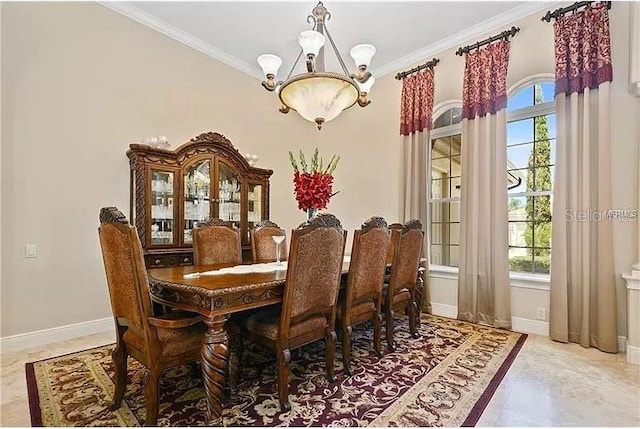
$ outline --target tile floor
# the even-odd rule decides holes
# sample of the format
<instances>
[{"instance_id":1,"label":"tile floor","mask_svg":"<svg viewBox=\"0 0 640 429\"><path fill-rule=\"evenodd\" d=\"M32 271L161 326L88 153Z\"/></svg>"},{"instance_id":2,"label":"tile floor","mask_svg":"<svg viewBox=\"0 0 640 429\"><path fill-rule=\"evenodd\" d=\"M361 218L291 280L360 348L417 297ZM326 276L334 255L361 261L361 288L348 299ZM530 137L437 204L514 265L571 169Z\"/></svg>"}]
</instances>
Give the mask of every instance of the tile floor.
<instances>
[{"instance_id":1,"label":"tile floor","mask_svg":"<svg viewBox=\"0 0 640 429\"><path fill-rule=\"evenodd\" d=\"M614 355L600 352L594 349L585 349L576 344L562 344L554 342L545 337L530 335L521 351L478 422L477 426L640 426L640 365L626 364L624 354ZM7 353L0 355L1 364L0 371L1 388L0 393L0 426L30 426L24 369L25 362L38 360L114 342L111 334L104 333L88 336L18 353Z\"/></svg>"}]
</instances>

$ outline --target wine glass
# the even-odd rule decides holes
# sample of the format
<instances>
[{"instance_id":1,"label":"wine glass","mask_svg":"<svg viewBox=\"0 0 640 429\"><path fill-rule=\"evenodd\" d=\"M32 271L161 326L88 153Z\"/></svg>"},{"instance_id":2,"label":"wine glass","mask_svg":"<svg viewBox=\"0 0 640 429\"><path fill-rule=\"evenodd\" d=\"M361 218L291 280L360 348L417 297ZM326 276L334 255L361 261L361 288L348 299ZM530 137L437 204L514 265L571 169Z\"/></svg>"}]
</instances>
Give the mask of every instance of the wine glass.
<instances>
[{"instance_id":1,"label":"wine glass","mask_svg":"<svg viewBox=\"0 0 640 429\"><path fill-rule=\"evenodd\" d=\"M278 265L282 265L282 263L280 260L280 244L284 241L285 237L284 235L276 235L272 236L272 238L275 243L276 247L276 264Z\"/></svg>"}]
</instances>

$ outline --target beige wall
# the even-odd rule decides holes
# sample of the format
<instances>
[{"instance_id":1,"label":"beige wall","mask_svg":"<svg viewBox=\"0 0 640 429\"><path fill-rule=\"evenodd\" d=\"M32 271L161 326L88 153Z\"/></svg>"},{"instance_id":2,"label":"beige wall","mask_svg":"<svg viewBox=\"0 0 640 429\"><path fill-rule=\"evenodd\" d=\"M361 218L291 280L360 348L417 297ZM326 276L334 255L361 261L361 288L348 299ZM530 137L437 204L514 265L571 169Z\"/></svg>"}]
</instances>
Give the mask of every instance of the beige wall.
<instances>
[{"instance_id":1,"label":"beige wall","mask_svg":"<svg viewBox=\"0 0 640 429\"><path fill-rule=\"evenodd\" d=\"M96 230L98 209L105 204L128 208L128 165L124 154L129 144L146 136L167 135L174 147L202 131L215 130L227 136L241 152L259 155L258 166L273 169L270 217L290 230L306 217L296 207L286 151L301 148L310 153L316 145L326 157L336 152L343 158L336 172L336 189L340 191L328 207L351 232L369 215L381 215L394 222L400 216L400 153L397 135L400 85L391 74L378 79L372 93L373 103L364 110L355 107L326 125L321 133L294 113L280 115L275 95L262 90L258 81L97 4L2 4L2 11L2 257L2 324L1 337L107 317L110 312ZM615 77L613 86L614 174L613 194L615 207L636 207L637 183L632 180L638 168L632 116L639 114L638 102L626 93L628 34L627 4L617 2L611 12ZM523 30L513 40L509 77L510 85L529 75L553 72L553 37L551 24L540 22L538 14L517 23ZM442 62L436 67L436 103L460 98L464 61L450 50L438 55ZM615 224L616 270L626 272L634 260L633 225ZM534 319L536 307L549 304L547 291L526 292L513 288L514 316ZM456 281L440 279L433 284L433 302L456 305ZM24 244L38 244L39 258L24 259ZM621 282L621 309L624 301Z\"/></svg>"},{"instance_id":2,"label":"beige wall","mask_svg":"<svg viewBox=\"0 0 640 429\"><path fill-rule=\"evenodd\" d=\"M397 83L391 77L378 81L374 102L365 110L356 107L325 126L321 133L294 113L285 116L278 112L277 97L263 90L258 81L112 11L97 4L2 4L2 142L2 201L2 337L110 316L110 309L97 236L99 207L112 204L128 211L128 163L125 154L128 144L147 136L166 135L175 146L204 131L213 130L226 135L242 153L256 153L259 166L273 169L271 206L273 219L289 230L304 220L306 215L296 208L287 150L301 148L310 153L316 145L326 157L336 152L343 158L336 172L335 188L341 192L333 198L329 208L350 232L374 213L395 221L399 216L399 160L397 126ZM38 259L24 259L24 244L38 244Z\"/></svg>"}]
</instances>

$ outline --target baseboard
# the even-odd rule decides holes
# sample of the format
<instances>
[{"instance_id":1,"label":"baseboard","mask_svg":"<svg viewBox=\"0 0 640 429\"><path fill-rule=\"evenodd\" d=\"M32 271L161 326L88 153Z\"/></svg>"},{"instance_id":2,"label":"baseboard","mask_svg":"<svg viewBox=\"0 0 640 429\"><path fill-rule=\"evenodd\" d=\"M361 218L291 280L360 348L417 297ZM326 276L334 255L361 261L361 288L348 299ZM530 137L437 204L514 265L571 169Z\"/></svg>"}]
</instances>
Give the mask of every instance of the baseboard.
<instances>
[{"instance_id":1,"label":"baseboard","mask_svg":"<svg viewBox=\"0 0 640 429\"><path fill-rule=\"evenodd\" d=\"M112 316L107 318L94 320L47 329L9 336L0 338L0 350L2 353L18 351L25 349L44 346L48 344L88 335L105 332L114 331L114 324Z\"/></svg>"},{"instance_id":2,"label":"baseboard","mask_svg":"<svg viewBox=\"0 0 640 429\"><path fill-rule=\"evenodd\" d=\"M518 332L530 334L534 334L544 336L549 336L549 323L537 320L521 318L512 316L512 330Z\"/></svg>"},{"instance_id":3,"label":"baseboard","mask_svg":"<svg viewBox=\"0 0 640 429\"><path fill-rule=\"evenodd\" d=\"M443 317L452 318L454 319L457 318L457 306L453 305L437 303L432 302L431 304L432 310L432 314Z\"/></svg>"},{"instance_id":4,"label":"baseboard","mask_svg":"<svg viewBox=\"0 0 640 429\"><path fill-rule=\"evenodd\" d=\"M626 348L626 352L627 356L626 359L628 363L639 364L640 364L640 347L636 347L627 345Z\"/></svg>"},{"instance_id":5,"label":"baseboard","mask_svg":"<svg viewBox=\"0 0 640 429\"><path fill-rule=\"evenodd\" d=\"M623 336L618 336L618 352L622 353L625 352L626 352L627 346L627 338Z\"/></svg>"}]
</instances>

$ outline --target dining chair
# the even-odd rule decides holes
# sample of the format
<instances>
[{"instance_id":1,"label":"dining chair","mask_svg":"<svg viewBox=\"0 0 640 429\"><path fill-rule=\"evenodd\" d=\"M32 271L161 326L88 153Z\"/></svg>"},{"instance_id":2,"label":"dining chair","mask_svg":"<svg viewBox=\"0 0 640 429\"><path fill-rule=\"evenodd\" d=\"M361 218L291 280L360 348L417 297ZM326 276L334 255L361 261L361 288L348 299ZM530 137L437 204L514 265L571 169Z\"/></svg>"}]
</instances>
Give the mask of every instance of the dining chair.
<instances>
[{"instance_id":1,"label":"dining chair","mask_svg":"<svg viewBox=\"0 0 640 429\"><path fill-rule=\"evenodd\" d=\"M199 223L193 231L193 239L194 265L229 264L240 264L242 261L241 238L239 230L233 223L217 218Z\"/></svg>"},{"instance_id":2,"label":"dining chair","mask_svg":"<svg viewBox=\"0 0 640 429\"><path fill-rule=\"evenodd\" d=\"M278 392L281 410L286 412L292 408L288 400L289 380L289 365L291 358L291 351L304 345L324 338L326 344L325 357L327 378L333 382L336 334L335 329L336 305L341 276L346 235L339 220L334 215L322 213L302 224L292 232L290 250L282 304L261 308L240 316L236 320L245 337L276 352L278 363Z\"/></svg>"},{"instance_id":3,"label":"dining chair","mask_svg":"<svg viewBox=\"0 0 640 429\"><path fill-rule=\"evenodd\" d=\"M286 236L285 231L275 223L269 220L262 220L256 224L254 228L250 230L250 237L252 256L254 263L260 263L276 261L277 257L276 250L276 244L272 238L274 236ZM287 245L285 240L278 244L279 250L280 260L287 260Z\"/></svg>"},{"instance_id":4,"label":"dining chair","mask_svg":"<svg viewBox=\"0 0 640 429\"><path fill-rule=\"evenodd\" d=\"M381 339L381 326L382 320L381 305L382 291L386 267L387 252L390 240L390 233L385 220L380 217L372 217L363 224L360 230L355 230L352 246L350 264L346 287L340 294L337 312L342 338L342 356L345 373L351 375L350 364L352 327L359 324L372 320L374 327L374 349L378 357L382 356Z\"/></svg>"},{"instance_id":5,"label":"dining chair","mask_svg":"<svg viewBox=\"0 0 640 429\"><path fill-rule=\"evenodd\" d=\"M394 309L404 309L409 317L410 332L413 337L417 336L416 319L420 315L415 300L416 286L424 236L421 222L417 220L411 220L404 224L402 230L396 229L397 233L392 235L392 240L397 241L392 246L395 250L391 267L391 272L388 283L383 288L383 303L385 316L387 347L392 352L395 348L393 337L394 323Z\"/></svg>"},{"instance_id":6,"label":"dining chair","mask_svg":"<svg viewBox=\"0 0 640 429\"><path fill-rule=\"evenodd\" d=\"M121 405L125 391L127 378L127 360L130 355L147 368L149 377L145 388L146 426L157 426L159 395L159 377L166 368L196 362L200 356L201 345L206 329L201 316L176 312L154 317L142 249L135 227L129 224L125 216L116 207L105 207L100 210L100 226L98 230L112 309L116 330L116 347L112 354L115 371L115 390L113 400L109 407L112 411L118 409Z\"/></svg>"}]
</instances>

